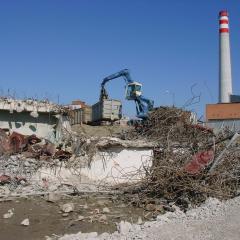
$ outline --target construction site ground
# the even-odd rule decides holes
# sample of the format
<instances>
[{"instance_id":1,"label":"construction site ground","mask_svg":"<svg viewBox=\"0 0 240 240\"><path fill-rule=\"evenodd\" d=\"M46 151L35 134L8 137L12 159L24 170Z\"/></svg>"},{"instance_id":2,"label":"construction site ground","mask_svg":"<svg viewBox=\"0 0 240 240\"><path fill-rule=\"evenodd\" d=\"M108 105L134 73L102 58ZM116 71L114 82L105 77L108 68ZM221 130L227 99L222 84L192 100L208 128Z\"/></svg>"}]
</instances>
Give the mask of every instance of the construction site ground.
<instances>
[{"instance_id":1,"label":"construction site ground","mask_svg":"<svg viewBox=\"0 0 240 240\"><path fill-rule=\"evenodd\" d=\"M92 239L154 239L169 240L167 239L190 240L194 239L199 240L238 240L240 236L240 218L239 214L240 208L240 197L223 202L210 198L200 207L191 209L185 213L178 210L158 216L157 220L144 222L136 224L140 216L143 218L143 210L138 208L131 207L119 202L116 205L109 196L100 195L94 196L73 197L66 196L60 201L56 203L47 202L44 198L23 198L12 201L1 202L0 214L3 215L9 209L14 208L14 215L8 219L0 219L0 233L1 239L15 240L46 239L58 239L65 240ZM75 210L64 216L60 209L61 204L70 202L74 203ZM101 212L105 205L110 209L110 213L105 213L107 221L98 221L102 214L97 213L98 208ZM29 218L30 222L30 226L23 226L19 223L25 218ZM83 216L86 220L76 220L79 216ZM98 216L94 221L94 210ZM121 227L117 231L117 222ZM123 223L119 224L123 220L128 221Z\"/></svg>"},{"instance_id":2,"label":"construction site ground","mask_svg":"<svg viewBox=\"0 0 240 240\"><path fill-rule=\"evenodd\" d=\"M73 235L67 235L61 238L61 240L98 239L126 240L131 239L167 240L171 239L172 240L238 240L240 236L240 230L239 226L240 222L239 212L240 208L240 197L222 203L215 199L210 198L202 206L195 209L192 209L185 213L178 211L174 213L168 213L157 218L157 221L147 222L141 225L135 225L123 223L121 225L118 232L111 234L107 234L97 235L97 233L84 234L80 233Z\"/></svg>"},{"instance_id":3,"label":"construction site ground","mask_svg":"<svg viewBox=\"0 0 240 240\"><path fill-rule=\"evenodd\" d=\"M117 226L116 223L122 220L131 221L136 224L140 216L143 220L144 213L143 209L131 207L119 200L117 196L113 196L106 194L88 194L86 195L78 196L62 195L60 200L56 202L49 202L43 197L31 197L19 198L12 200L1 202L0 215L0 239L16 240L16 235L18 240L36 240L45 239L45 236L61 236L67 233L76 233L80 231L87 233L90 232L97 232L100 234L106 232L111 233L117 230ZM69 203L74 205L73 211L66 213L63 212L61 206ZM13 209L13 217L5 219L2 216L7 213L9 209ZM29 226L24 226L20 223L28 217L30 223Z\"/></svg>"},{"instance_id":4,"label":"construction site ground","mask_svg":"<svg viewBox=\"0 0 240 240\"><path fill-rule=\"evenodd\" d=\"M139 127L129 129L125 126L75 126L72 132L66 132L65 140L60 148L33 136L22 136L17 134L9 136L2 134L2 144L8 151L3 150L0 159L0 217L0 239L35 239L56 240L99 239L194 239L198 240L219 239L240 239L240 219L239 215L240 205L239 189L240 163L240 135L227 129L223 129L217 133L205 126L192 122L189 112L173 107L161 107L152 112L147 121ZM105 182L96 178L103 167L103 172L109 168L112 178L120 181ZM118 176L113 175L112 169L120 169ZM18 139L24 146L14 144ZM145 149L150 156L145 160ZM89 171L95 174L86 175ZM140 164L136 165L137 160Z\"/></svg>"}]
</instances>

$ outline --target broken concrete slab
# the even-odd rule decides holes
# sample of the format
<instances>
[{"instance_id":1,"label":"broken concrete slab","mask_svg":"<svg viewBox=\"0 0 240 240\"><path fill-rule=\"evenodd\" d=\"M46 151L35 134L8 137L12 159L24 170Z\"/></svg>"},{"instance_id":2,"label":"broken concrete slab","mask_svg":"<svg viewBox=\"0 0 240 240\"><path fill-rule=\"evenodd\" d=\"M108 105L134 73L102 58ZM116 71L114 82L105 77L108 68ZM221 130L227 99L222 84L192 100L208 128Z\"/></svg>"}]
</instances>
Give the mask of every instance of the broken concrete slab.
<instances>
[{"instance_id":1,"label":"broken concrete slab","mask_svg":"<svg viewBox=\"0 0 240 240\"><path fill-rule=\"evenodd\" d=\"M102 211L104 213L110 213L110 209L106 207L104 207Z\"/></svg>"},{"instance_id":2,"label":"broken concrete slab","mask_svg":"<svg viewBox=\"0 0 240 240\"><path fill-rule=\"evenodd\" d=\"M52 192L51 192L45 196L45 199L49 202L53 202L54 203L60 200L62 195L58 193Z\"/></svg>"},{"instance_id":3,"label":"broken concrete slab","mask_svg":"<svg viewBox=\"0 0 240 240\"><path fill-rule=\"evenodd\" d=\"M81 221L85 219L85 217L80 215L78 215L78 219L77 217L76 221Z\"/></svg>"},{"instance_id":4,"label":"broken concrete slab","mask_svg":"<svg viewBox=\"0 0 240 240\"><path fill-rule=\"evenodd\" d=\"M110 148L116 148L121 147L125 149L129 148L146 149L151 149L156 146L156 142L152 141L153 142L142 139L136 140L124 140L114 137L116 138L106 137L102 137L104 138L100 138L96 145L99 150L109 149ZM92 139L94 139L93 137Z\"/></svg>"},{"instance_id":5,"label":"broken concrete slab","mask_svg":"<svg viewBox=\"0 0 240 240\"><path fill-rule=\"evenodd\" d=\"M14 214L14 208L10 209L9 208L8 212L3 215L3 218L6 219L11 218Z\"/></svg>"},{"instance_id":6,"label":"broken concrete slab","mask_svg":"<svg viewBox=\"0 0 240 240\"><path fill-rule=\"evenodd\" d=\"M74 204L72 203L65 203L67 204L63 204L61 207L61 209L64 213L68 213L74 211Z\"/></svg>"},{"instance_id":7,"label":"broken concrete slab","mask_svg":"<svg viewBox=\"0 0 240 240\"><path fill-rule=\"evenodd\" d=\"M25 226L29 226L30 224L30 222L28 218L24 219L21 223L21 225Z\"/></svg>"},{"instance_id":8,"label":"broken concrete slab","mask_svg":"<svg viewBox=\"0 0 240 240\"><path fill-rule=\"evenodd\" d=\"M132 224L126 221L121 221L117 226L118 232L123 235L127 235L131 229L132 228Z\"/></svg>"},{"instance_id":9,"label":"broken concrete slab","mask_svg":"<svg viewBox=\"0 0 240 240\"><path fill-rule=\"evenodd\" d=\"M107 220L107 216L104 214L99 217L99 222L106 222Z\"/></svg>"}]
</instances>

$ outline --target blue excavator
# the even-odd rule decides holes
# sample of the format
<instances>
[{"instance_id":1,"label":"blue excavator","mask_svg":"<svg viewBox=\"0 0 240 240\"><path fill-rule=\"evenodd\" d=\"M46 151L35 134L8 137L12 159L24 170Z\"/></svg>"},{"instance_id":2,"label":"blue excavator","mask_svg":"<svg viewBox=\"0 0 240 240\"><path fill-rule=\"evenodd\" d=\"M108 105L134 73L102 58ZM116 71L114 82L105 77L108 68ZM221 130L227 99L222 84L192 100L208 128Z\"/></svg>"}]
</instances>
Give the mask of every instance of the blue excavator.
<instances>
[{"instance_id":1,"label":"blue excavator","mask_svg":"<svg viewBox=\"0 0 240 240\"><path fill-rule=\"evenodd\" d=\"M137 117L143 119L147 119L149 111L153 110L154 101L146 98L142 96L142 84L138 82L132 80L128 69L124 69L114 74L108 76L104 78L101 84L100 101L102 101L105 99L109 99L109 97L105 87L105 84L110 81L117 78L122 77L124 78L126 84L125 89L125 98L128 100L134 100L136 105L136 107Z\"/></svg>"}]
</instances>

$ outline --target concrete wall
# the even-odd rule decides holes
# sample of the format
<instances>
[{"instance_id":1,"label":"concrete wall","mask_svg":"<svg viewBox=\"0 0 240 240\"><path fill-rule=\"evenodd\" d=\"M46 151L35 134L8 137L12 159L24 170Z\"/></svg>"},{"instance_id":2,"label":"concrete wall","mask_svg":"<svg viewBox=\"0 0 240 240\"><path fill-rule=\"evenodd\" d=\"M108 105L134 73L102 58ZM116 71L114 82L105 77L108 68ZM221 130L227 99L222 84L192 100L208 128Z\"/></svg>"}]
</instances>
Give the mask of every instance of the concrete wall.
<instances>
[{"instance_id":1,"label":"concrete wall","mask_svg":"<svg viewBox=\"0 0 240 240\"><path fill-rule=\"evenodd\" d=\"M88 186L92 184L97 185L103 185L108 184L112 185L120 183L129 182L135 182L140 180L145 176L145 172L143 166L151 166L152 162L152 150L146 149L138 149L110 148L108 151L98 152L95 156L90 168L87 167L87 164L78 169L74 168L66 168L63 163L61 166L50 168L43 168L39 169L35 175L33 176L31 181L34 182L41 183L42 179L46 179L49 184L51 190L62 184L69 184L80 188L82 184ZM137 171L140 169L142 171Z\"/></svg>"},{"instance_id":2,"label":"concrete wall","mask_svg":"<svg viewBox=\"0 0 240 240\"><path fill-rule=\"evenodd\" d=\"M56 122L57 124L57 119L52 115L48 113L44 113L38 112L39 116L36 118L32 117L29 112L19 112L21 113L16 112L10 113L9 111L1 110L0 111L0 128L5 129L9 129L16 132L26 135L30 135L34 134L38 136L39 137L48 139L53 141L55 138L55 129L54 129Z\"/></svg>"},{"instance_id":3,"label":"concrete wall","mask_svg":"<svg viewBox=\"0 0 240 240\"><path fill-rule=\"evenodd\" d=\"M152 150L146 149L128 149L116 148L112 148L108 151L102 152L98 152L93 161L90 169L86 168L82 169L82 174L93 180L105 182L114 183L132 182L140 180L143 176L137 172L138 168L143 170L143 165L146 166L152 163L151 162Z\"/></svg>"}]
</instances>

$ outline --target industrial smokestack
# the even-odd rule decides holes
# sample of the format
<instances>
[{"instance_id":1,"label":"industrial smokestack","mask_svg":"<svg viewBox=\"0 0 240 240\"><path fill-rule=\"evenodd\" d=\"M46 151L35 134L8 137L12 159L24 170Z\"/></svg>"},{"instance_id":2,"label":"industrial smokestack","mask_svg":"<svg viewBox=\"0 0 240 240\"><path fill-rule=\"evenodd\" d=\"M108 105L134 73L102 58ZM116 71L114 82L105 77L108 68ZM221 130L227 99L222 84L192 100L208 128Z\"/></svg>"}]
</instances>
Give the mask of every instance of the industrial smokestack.
<instances>
[{"instance_id":1,"label":"industrial smokestack","mask_svg":"<svg viewBox=\"0 0 240 240\"><path fill-rule=\"evenodd\" d=\"M229 34L229 27L228 12L226 11L220 11L219 14L219 49L220 53L219 60L219 102L222 103L229 103L230 101L230 97L232 94L232 86L231 65L230 49Z\"/></svg>"}]
</instances>

